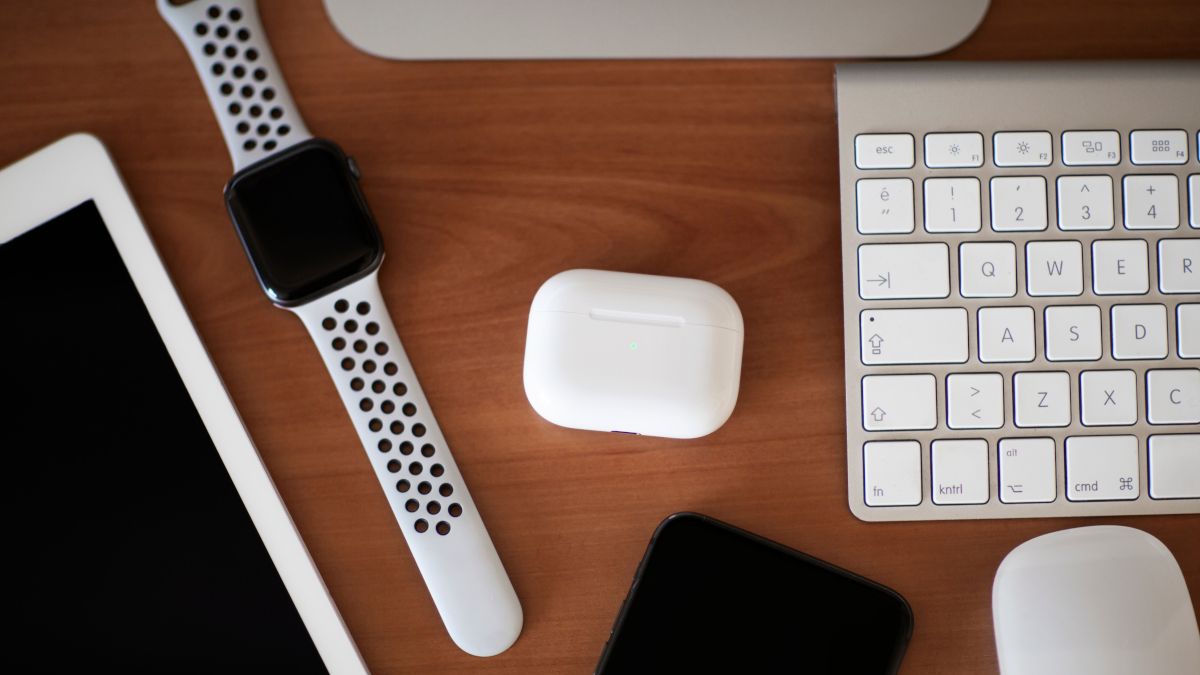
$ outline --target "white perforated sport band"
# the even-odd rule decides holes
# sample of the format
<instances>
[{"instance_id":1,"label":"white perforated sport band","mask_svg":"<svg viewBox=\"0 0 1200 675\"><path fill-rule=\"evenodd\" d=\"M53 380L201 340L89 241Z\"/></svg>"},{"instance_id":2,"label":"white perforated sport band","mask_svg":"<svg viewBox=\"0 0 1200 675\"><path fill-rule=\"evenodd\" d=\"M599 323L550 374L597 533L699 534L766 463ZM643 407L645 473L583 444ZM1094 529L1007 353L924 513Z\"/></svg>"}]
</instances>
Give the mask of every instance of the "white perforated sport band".
<instances>
[{"instance_id":1,"label":"white perforated sport band","mask_svg":"<svg viewBox=\"0 0 1200 675\"><path fill-rule=\"evenodd\" d=\"M302 319L317 345L342 398L416 562L452 639L465 652L484 657L504 651L517 639L523 624L522 608L406 356L379 291L376 272L327 295L290 310Z\"/></svg>"},{"instance_id":2,"label":"white perforated sport band","mask_svg":"<svg viewBox=\"0 0 1200 675\"><path fill-rule=\"evenodd\" d=\"M235 173L255 162L311 137L296 108L266 38L254 0L195 0L177 5L170 0L158 0L158 10L186 47L207 94L232 158Z\"/></svg>"},{"instance_id":3,"label":"white perforated sport band","mask_svg":"<svg viewBox=\"0 0 1200 675\"><path fill-rule=\"evenodd\" d=\"M506 650L519 636L524 621L521 606L405 354L380 294L376 271L354 283L290 310L302 319L317 344L451 639L463 650L476 656L490 656ZM292 101L265 38L254 0L196 0L180 5L158 0L160 12L186 45L207 92L233 158L235 172L310 137Z\"/></svg>"}]
</instances>

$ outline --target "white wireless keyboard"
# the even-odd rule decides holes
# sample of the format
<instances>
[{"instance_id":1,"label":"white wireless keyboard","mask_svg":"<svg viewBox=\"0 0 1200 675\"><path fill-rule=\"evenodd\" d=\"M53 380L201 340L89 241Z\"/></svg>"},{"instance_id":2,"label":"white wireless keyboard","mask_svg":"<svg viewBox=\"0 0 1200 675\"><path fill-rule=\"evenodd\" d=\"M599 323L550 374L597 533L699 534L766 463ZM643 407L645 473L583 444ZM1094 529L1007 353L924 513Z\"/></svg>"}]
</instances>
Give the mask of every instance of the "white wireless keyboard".
<instances>
[{"instance_id":1,"label":"white wireless keyboard","mask_svg":"<svg viewBox=\"0 0 1200 675\"><path fill-rule=\"evenodd\" d=\"M853 514L868 521L1188 513L1200 511L1200 62L1086 63L935 63L848 64L837 67L846 369L848 497Z\"/></svg>"}]
</instances>

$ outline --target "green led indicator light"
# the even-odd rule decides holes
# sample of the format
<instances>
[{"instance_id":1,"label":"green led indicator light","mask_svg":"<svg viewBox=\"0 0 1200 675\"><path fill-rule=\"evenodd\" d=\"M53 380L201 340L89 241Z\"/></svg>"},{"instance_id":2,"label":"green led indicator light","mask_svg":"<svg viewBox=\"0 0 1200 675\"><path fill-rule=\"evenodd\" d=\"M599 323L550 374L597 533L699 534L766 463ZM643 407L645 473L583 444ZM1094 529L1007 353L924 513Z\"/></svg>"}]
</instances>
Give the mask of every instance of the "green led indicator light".
<instances>
[{"instance_id":1,"label":"green led indicator light","mask_svg":"<svg viewBox=\"0 0 1200 675\"><path fill-rule=\"evenodd\" d=\"M638 343L635 341L629 343L629 349L632 351L636 351L638 348Z\"/></svg>"}]
</instances>

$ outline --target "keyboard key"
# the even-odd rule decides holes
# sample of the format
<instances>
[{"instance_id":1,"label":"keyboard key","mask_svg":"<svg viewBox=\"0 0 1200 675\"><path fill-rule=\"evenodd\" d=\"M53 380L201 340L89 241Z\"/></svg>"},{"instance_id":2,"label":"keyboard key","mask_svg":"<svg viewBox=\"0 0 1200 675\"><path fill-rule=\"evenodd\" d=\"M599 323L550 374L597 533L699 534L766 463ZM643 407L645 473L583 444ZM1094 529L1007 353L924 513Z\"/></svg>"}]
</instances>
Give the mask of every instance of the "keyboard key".
<instances>
[{"instance_id":1,"label":"keyboard key","mask_svg":"<svg viewBox=\"0 0 1200 675\"><path fill-rule=\"evenodd\" d=\"M862 362L866 365L941 363L965 363L968 357L967 312L962 308L931 308L922 309L867 310L860 313L860 335Z\"/></svg>"},{"instance_id":2,"label":"keyboard key","mask_svg":"<svg viewBox=\"0 0 1200 675\"><path fill-rule=\"evenodd\" d=\"M911 180L906 178L896 179L867 179L859 180L856 187L858 231L864 234L884 234L911 233L914 229L913 184Z\"/></svg>"},{"instance_id":3,"label":"keyboard key","mask_svg":"<svg viewBox=\"0 0 1200 675\"><path fill-rule=\"evenodd\" d=\"M924 243L920 244L873 244L860 246L858 250L859 284L859 295L865 299L933 298L948 297L950 291L948 246L943 243Z\"/></svg>"},{"instance_id":4,"label":"keyboard key","mask_svg":"<svg viewBox=\"0 0 1200 675\"><path fill-rule=\"evenodd\" d=\"M1124 177L1125 225L1126 229L1176 229L1179 225L1178 178L1173 175L1130 175Z\"/></svg>"},{"instance_id":5,"label":"keyboard key","mask_svg":"<svg viewBox=\"0 0 1200 675\"><path fill-rule=\"evenodd\" d=\"M937 426L936 381L932 374L913 375L889 375L867 376L862 379L863 413L863 427L869 431L932 429Z\"/></svg>"},{"instance_id":6,"label":"keyboard key","mask_svg":"<svg viewBox=\"0 0 1200 675\"><path fill-rule=\"evenodd\" d=\"M960 276L960 292L963 297L1013 297L1016 293L1016 249L1014 244L1007 242L992 242L990 243L962 243L959 248Z\"/></svg>"},{"instance_id":7,"label":"keyboard key","mask_svg":"<svg viewBox=\"0 0 1200 675\"><path fill-rule=\"evenodd\" d=\"M1083 290L1082 245L1077 241L1052 241L1050 242L1029 242L1026 248L1027 291L1030 296L1079 295Z\"/></svg>"},{"instance_id":8,"label":"keyboard key","mask_svg":"<svg viewBox=\"0 0 1200 675\"><path fill-rule=\"evenodd\" d=\"M1070 501L1136 500L1140 493L1138 439L1134 436L1081 436L1066 439L1065 454L1067 496Z\"/></svg>"},{"instance_id":9,"label":"keyboard key","mask_svg":"<svg viewBox=\"0 0 1200 675\"><path fill-rule=\"evenodd\" d=\"M1096 306L1052 306L1045 309L1045 355L1049 361L1079 361L1098 360L1102 357L1101 334L1101 309Z\"/></svg>"},{"instance_id":10,"label":"keyboard key","mask_svg":"<svg viewBox=\"0 0 1200 675\"><path fill-rule=\"evenodd\" d=\"M1200 293L1200 237L1191 239L1165 239L1159 241L1159 288L1164 293Z\"/></svg>"},{"instance_id":11,"label":"keyboard key","mask_svg":"<svg viewBox=\"0 0 1200 675\"><path fill-rule=\"evenodd\" d=\"M1008 438L1000 440L998 453L999 459L999 485L1001 501L1007 503L1053 502L1056 498L1055 443L1052 438Z\"/></svg>"},{"instance_id":12,"label":"keyboard key","mask_svg":"<svg viewBox=\"0 0 1200 675\"><path fill-rule=\"evenodd\" d=\"M1069 166L1106 165L1117 165L1120 161L1120 135L1115 131L1069 131L1062 134L1062 163Z\"/></svg>"},{"instance_id":13,"label":"keyboard key","mask_svg":"<svg viewBox=\"0 0 1200 675\"><path fill-rule=\"evenodd\" d=\"M1030 166L1049 166L1052 158L1052 138L1050 132L1040 131L1028 131L1024 132L997 132L993 138L993 156L995 165L1001 167Z\"/></svg>"},{"instance_id":14,"label":"keyboard key","mask_svg":"<svg viewBox=\"0 0 1200 675\"><path fill-rule=\"evenodd\" d=\"M902 169L911 168L914 164L914 140L911 134L861 134L855 137L855 148L856 166L860 169Z\"/></svg>"},{"instance_id":15,"label":"keyboard key","mask_svg":"<svg viewBox=\"0 0 1200 675\"><path fill-rule=\"evenodd\" d=\"M1189 198L1190 210L1189 223L1192 228L1200 228L1200 174L1189 175L1188 182Z\"/></svg>"},{"instance_id":16,"label":"keyboard key","mask_svg":"<svg viewBox=\"0 0 1200 675\"><path fill-rule=\"evenodd\" d=\"M869 506L892 506L915 505L921 503L921 445L916 441L873 441L864 444L864 473L865 503Z\"/></svg>"},{"instance_id":17,"label":"keyboard key","mask_svg":"<svg viewBox=\"0 0 1200 675\"><path fill-rule=\"evenodd\" d=\"M1115 371L1086 371L1081 374L1080 388L1082 403L1081 421L1086 426L1131 425L1137 423L1137 395L1136 391L1137 377L1136 372L1129 370Z\"/></svg>"},{"instance_id":18,"label":"keyboard key","mask_svg":"<svg viewBox=\"0 0 1200 675\"><path fill-rule=\"evenodd\" d=\"M979 133L931 133L924 136L925 162L929 168L965 168L983 166L983 136Z\"/></svg>"},{"instance_id":19,"label":"keyboard key","mask_svg":"<svg viewBox=\"0 0 1200 675\"><path fill-rule=\"evenodd\" d=\"M936 440L932 443L931 460L932 496L934 503L941 505L964 504L984 504L989 498L988 442L980 439L965 440Z\"/></svg>"},{"instance_id":20,"label":"keyboard key","mask_svg":"<svg viewBox=\"0 0 1200 675\"><path fill-rule=\"evenodd\" d=\"M1167 340L1166 307L1162 305L1149 304L1147 305L1113 305L1112 310L1112 327L1113 357L1117 359L1159 359L1167 357Z\"/></svg>"},{"instance_id":21,"label":"keyboard key","mask_svg":"<svg viewBox=\"0 0 1200 675\"><path fill-rule=\"evenodd\" d=\"M978 313L978 328L979 360L985 362L1028 362L1034 359L1034 310L1029 307L994 307L980 309Z\"/></svg>"},{"instance_id":22,"label":"keyboard key","mask_svg":"<svg viewBox=\"0 0 1200 675\"><path fill-rule=\"evenodd\" d=\"M1059 228L1065 231L1090 230L1106 230L1114 228L1113 185L1112 178L1108 176L1064 176L1057 179L1058 211Z\"/></svg>"},{"instance_id":23,"label":"keyboard key","mask_svg":"<svg viewBox=\"0 0 1200 675\"><path fill-rule=\"evenodd\" d=\"M980 184L978 178L968 177L966 178L933 178L924 180L925 229L930 232L977 232L981 229Z\"/></svg>"},{"instance_id":24,"label":"keyboard key","mask_svg":"<svg viewBox=\"0 0 1200 675\"><path fill-rule=\"evenodd\" d=\"M1184 368L1182 369L1147 370L1147 381L1148 421L1153 424L1200 424L1200 369Z\"/></svg>"},{"instance_id":25,"label":"keyboard key","mask_svg":"<svg viewBox=\"0 0 1200 675\"><path fill-rule=\"evenodd\" d=\"M1183 164L1187 162L1188 154L1188 140L1186 132L1182 130L1143 130L1130 133L1131 160L1135 164Z\"/></svg>"},{"instance_id":26,"label":"keyboard key","mask_svg":"<svg viewBox=\"0 0 1200 675\"><path fill-rule=\"evenodd\" d=\"M947 376L948 427L955 429L989 429L1003 426L1004 416L1003 377L998 373L960 373Z\"/></svg>"},{"instance_id":27,"label":"keyboard key","mask_svg":"<svg viewBox=\"0 0 1200 675\"><path fill-rule=\"evenodd\" d=\"M1183 358L1200 358L1200 304L1180 304L1177 309L1177 331L1178 335L1177 350L1178 355Z\"/></svg>"},{"instance_id":28,"label":"keyboard key","mask_svg":"<svg viewBox=\"0 0 1200 675\"><path fill-rule=\"evenodd\" d=\"M1096 240L1092 245L1093 291L1098 295L1143 294L1149 291L1148 256L1148 246L1145 240Z\"/></svg>"},{"instance_id":29,"label":"keyboard key","mask_svg":"<svg viewBox=\"0 0 1200 675\"><path fill-rule=\"evenodd\" d=\"M1070 387L1070 376L1064 372L1024 372L1014 375L1015 422L1018 427L1059 427L1069 425L1071 420Z\"/></svg>"},{"instance_id":30,"label":"keyboard key","mask_svg":"<svg viewBox=\"0 0 1200 675\"><path fill-rule=\"evenodd\" d=\"M1157 499L1200 498L1200 434L1150 435L1149 442L1149 454L1150 492L1151 497Z\"/></svg>"},{"instance_id":31,"label":"keyboard key","mask_svg":"<svg viewBox=\"0 0 1200 675\"><path fill-rule=\"evenodd\" d=\"M995 177L991 179L991 206L992 228L996 231L1038 231L1047 229L1046 181L1043 176L1033 177Z\"/></svg>"}]
</instances>

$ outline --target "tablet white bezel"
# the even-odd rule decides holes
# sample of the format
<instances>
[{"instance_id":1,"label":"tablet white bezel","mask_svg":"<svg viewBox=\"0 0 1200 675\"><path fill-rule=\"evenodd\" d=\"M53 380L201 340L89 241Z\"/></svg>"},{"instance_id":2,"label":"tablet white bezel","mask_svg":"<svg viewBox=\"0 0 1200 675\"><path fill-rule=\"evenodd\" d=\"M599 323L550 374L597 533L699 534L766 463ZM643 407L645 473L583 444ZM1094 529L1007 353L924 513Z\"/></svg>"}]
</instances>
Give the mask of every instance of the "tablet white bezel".
<instances>
[{"instance_id":1,"label":"tablet white bezel","mask_svg":"<svg viewBox=\"0 0 1200 675\"><path fill-rule=\"evenodd\" d=\"M333 673L367 673L367 669L302 540L190 320L106 149L96 137L79 133L60 140L0 171L0 245L86 201L93 200L206 428L328 670Z\"/></svg>"}]
</instances>

